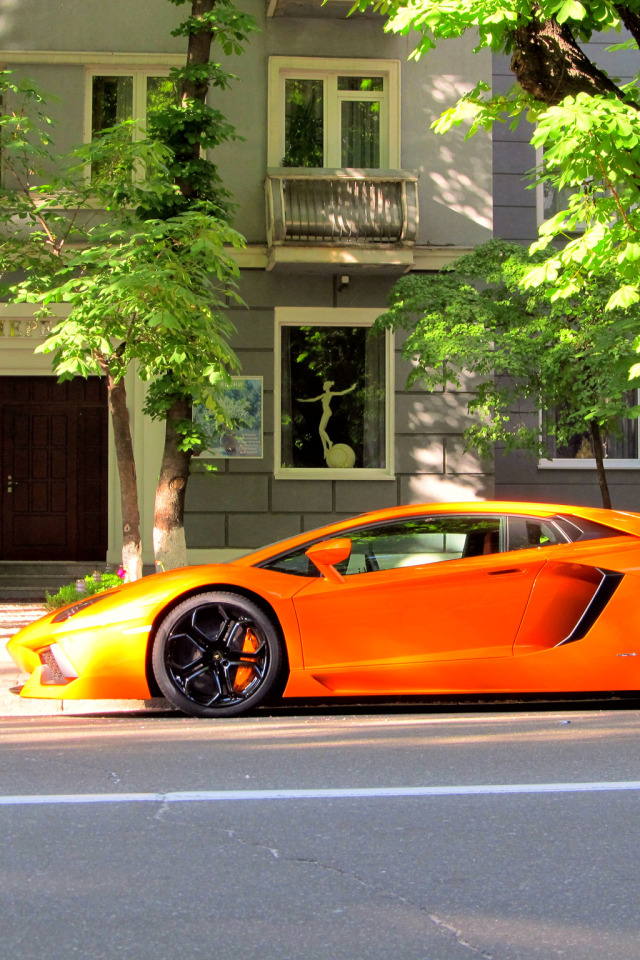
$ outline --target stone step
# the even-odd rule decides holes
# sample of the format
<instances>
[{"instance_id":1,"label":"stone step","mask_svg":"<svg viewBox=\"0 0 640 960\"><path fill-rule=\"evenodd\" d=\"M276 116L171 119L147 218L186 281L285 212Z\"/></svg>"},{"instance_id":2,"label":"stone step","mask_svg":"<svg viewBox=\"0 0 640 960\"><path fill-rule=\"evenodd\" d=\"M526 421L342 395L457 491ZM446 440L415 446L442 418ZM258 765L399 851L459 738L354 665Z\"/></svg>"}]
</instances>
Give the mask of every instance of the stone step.
<instances>
[{"instance_id":1,"label":"stone step","mask_svg":"<svg viewBox=\"0 0 640 960\"><path fill-rule=\"evenodd\" d=\"M95 570L104 571L108 566L103 563L90 564L90 562L76 563L63 561L52 562L4 561L0 565L0 603L10 601L43 601L46 593L55 593L62 587L84 577Z\"/></svg>"},{"instance_id":2,"label":"stone step","mask_svg":"<svg viewBox=\"0 0 640 960\"><path fill-rule=\"evenodd\" d=\"M74 579L96 570L104 571L109 565L103 562L89 561L82 562L62 561L0 561L0 580L6 575L28 577L33 574L42 575L40 574L68 575Z\"/></svg>"}]
</instances>

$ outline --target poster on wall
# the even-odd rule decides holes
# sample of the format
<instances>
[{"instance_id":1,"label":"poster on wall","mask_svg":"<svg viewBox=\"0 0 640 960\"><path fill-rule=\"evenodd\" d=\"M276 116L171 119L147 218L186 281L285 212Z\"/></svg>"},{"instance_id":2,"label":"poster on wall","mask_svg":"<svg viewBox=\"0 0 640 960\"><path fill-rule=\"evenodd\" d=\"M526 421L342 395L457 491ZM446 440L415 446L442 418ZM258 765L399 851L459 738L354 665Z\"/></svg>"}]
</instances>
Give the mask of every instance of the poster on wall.
<instances>
[{"instance_id":1,"label":"poster on wall","mask_svg":"<svg viewBox=\"0 0 640 960\"><path fill-rule=\"evenodd\" d=\"M193 419L205 432L208 438L208 443L201 455L208 458L222 458L261 459L263 455L263 377L240 376L231 378L231 383L224 389L219 405L226 417L223 423L218 422L205 405L194 405L193 410Z\"/></svg>"}]
</instances>

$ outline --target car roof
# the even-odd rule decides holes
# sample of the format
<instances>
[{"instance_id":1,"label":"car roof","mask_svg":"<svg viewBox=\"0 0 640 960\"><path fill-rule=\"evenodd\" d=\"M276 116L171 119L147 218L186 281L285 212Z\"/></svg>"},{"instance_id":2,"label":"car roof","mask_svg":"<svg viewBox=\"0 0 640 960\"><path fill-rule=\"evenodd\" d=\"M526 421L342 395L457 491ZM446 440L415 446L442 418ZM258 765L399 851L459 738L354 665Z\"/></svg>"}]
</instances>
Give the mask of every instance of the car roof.
<instances>
[{"instance_id":1,"label":"car roof","mask_svg":"<svg viewBox=\"0 0 640 960\"><path fill-rule=\"evenodd\" d=\"M386 508L351 517L268 545L233 561L236 565L253 566L275 555L283 553L300 545L333 535L338 537L350 528L414 516L455 514L514 515L536 516L542 519L558 515L583 518L619 530L621 534L640 536L640 514L594 507L515 501L471 501L462 502L414 504Z\"/></svg>"}]
</instances>

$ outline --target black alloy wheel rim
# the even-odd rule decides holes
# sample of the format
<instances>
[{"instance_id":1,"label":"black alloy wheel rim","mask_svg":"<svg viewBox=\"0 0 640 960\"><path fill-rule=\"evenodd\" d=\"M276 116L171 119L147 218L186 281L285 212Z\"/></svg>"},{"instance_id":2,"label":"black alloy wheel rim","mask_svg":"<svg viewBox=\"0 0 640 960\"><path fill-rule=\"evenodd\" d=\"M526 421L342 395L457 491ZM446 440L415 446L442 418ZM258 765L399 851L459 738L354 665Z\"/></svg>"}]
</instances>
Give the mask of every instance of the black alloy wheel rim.
<instances>
[{"instance_id":1,"label":"black alloy wheel rim","mask_svg":"<svg viewBox=\"0 0 640 960\"><path fill-rule=\"evenodd\" d=\"M229 603L210 603L200 605L180 618L169 633L165 648L165 664L168 675L175 688L190 701L203 707L230 706L244 702L261 686L269 667L269 647L263 631L255 621Z\"/></svg>"}]
</instances>

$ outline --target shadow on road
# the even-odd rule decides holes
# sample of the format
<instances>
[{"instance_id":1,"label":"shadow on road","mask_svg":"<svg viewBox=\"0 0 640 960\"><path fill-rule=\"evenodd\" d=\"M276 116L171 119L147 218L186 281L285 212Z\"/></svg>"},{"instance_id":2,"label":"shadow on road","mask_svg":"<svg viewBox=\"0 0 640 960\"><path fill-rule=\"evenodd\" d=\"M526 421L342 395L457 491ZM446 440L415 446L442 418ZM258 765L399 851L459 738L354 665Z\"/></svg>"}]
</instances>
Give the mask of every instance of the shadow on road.
<instances>
[{"instance_id":1,"label":"shadow on road","mask_svg":"<svg viewBox=\"0 0 640 960\"><path fill-rule=\"evenodd\" d=\"M345 698L314 702L289 700L259 708L239 718L280 717L371 716L398 716L414 714L435 715L530 713L585 711L591 710L626 711L640 710L640 697L636 695L613 694L605 695L593 695L577 694L573 696L552 695L523 698L504 697L489 700L485 697L473 697L449 699L437 698L429 699L423 698ZM113 712L109 711L83 712L81 716L85 718L124 718L129 717L139 720L141 715L150 720L174 718L187 719L186 715L169 708L165 710L156 708L152 712L142 711ZM189 717L190 720L209 719ZM67 717L80 715L68 713Z\"/></svg>"}]
</instances>

